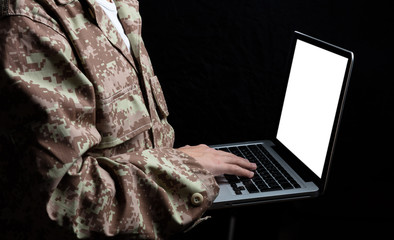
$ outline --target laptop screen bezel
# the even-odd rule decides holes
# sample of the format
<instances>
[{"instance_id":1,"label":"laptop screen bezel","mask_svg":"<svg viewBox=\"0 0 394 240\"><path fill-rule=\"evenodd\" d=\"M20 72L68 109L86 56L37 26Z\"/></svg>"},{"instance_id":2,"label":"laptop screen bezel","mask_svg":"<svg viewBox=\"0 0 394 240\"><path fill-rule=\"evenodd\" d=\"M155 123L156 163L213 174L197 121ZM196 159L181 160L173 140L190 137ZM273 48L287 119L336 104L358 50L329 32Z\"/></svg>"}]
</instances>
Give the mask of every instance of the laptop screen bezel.
<instances>
[{"instance_id":1,"label":"laptop screen bezel","mask_svg":"<svg viewBox=\"0 0 394 240\"><path fill-rule=\"evenodd\" d=\"M287 155L285 159L290 159L289 164L294 168L298 169L304 174L305 180L312 180L319 188L322 195L325 192L335 148L340 122L343 114L343 110L346 97L354 60L354 55L352 52L310 36L297 31L295 31L292 41L291 50L289 57L289 62L287 72L287 76L289 77L297 40L300 40L313 45L347 58L347 64L337 108L335 115L333 127L331 132L322 174L320 178L299 159L277 138L275 139L275 143L278 147L277 151ZM279 124L279 121L278 124L277 131L275 136L277 136ZM281 114L283 109L283 103L282 105ZM287 82L286 84L286 90L287 88Z\"/></svg>"}]
</instances>

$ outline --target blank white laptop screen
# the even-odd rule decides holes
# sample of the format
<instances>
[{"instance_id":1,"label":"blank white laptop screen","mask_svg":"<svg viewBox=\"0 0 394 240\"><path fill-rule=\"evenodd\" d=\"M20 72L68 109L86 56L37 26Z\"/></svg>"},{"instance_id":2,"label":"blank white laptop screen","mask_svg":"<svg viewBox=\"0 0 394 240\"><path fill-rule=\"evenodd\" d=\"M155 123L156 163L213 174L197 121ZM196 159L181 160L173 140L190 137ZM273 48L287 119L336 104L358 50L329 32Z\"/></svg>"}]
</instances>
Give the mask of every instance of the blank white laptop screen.
<instances>
[{"instance_id":1,"label":"blank white laptop screen","mask_svg":"<svg viewBox=\"0 0 394 240\"><path fill-rule=\"evenodd\" d=\"M307 43L301 40L297 40L289 77L284 103L278 128L277 139L284 145L319 177L321 178L336 112L345 73L348 59L344 57Z\"/></svg>"}]
</instances>

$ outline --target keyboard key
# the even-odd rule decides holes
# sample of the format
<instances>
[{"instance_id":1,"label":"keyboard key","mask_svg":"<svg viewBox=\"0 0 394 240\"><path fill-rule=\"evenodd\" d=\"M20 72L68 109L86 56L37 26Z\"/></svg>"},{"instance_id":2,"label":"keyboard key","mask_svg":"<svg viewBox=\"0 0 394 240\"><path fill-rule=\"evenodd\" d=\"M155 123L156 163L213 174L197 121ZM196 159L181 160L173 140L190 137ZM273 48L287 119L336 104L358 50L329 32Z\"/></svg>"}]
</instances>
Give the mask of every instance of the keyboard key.
<instances>
[{"instance_id":1,"label":"keyboard key","mask_svg":"<svg viewBox=\"0 0 394 240\"><path fill-rule=\"evenodd\" d=\"M228 182L231 183L239 183L240 181L240 180L237 176L233 175L230 175L226 174L224 175Z\"/></svg>"},{"instance_id":2,"label":"keyboard key","mask_svg":"<svg viewBox=\"0 0 394 240\"><path fill-rule=\"evenodd\" d=\"M234 194L238 195L242 195L242 192L238 189L237 189L233 191L236 193Z\"/></svg>"},{"instance_id":3,"label":"keyboard key","mask_svg":"<svg viewBox=\"0 0 394 240\"><path fill-rule=\"evenodd\" d=\"M274 187L271 187L265 190L266 191L272 191L281 190L282 188L278 185Z\"/></svg>"},{"instance_id":4,"label":"keyboard key","mask_svg":"<svg viewBox=\"0 0 394 240\"><path fill-rule=\"evenodd\" d=\"M286 189L300 188L300 186L290 175L270 154L261 143L257 145L251 145L235 147L225 148L219 150L227 151L241 157L246 158L250 161L256 163L257 167L254 177L251 179L244 177L239 177L232 175L225 175L225 177L230 184L236 194L239 195L246 189L250 193L254 193Z\"/></svg>"},{"instance_id":5,"label":"keyboard key","mask_svg":"<svg viewBox=\"0 0 394 240\"><path fill-rule=\"evenodd\" d=\"M243 157L242 153L239 151L237 147L230 147L229 150L231 153L237 156Z\"/></svg>"},{"instance_id":6,"label":"keyboard key","mask_svg":"<svg viewBox=\"0 0 394 240\"><path fill-rule=\"evenodd\" d=\"M257 185L258 189L262 192L268 189L269 189L269 188L267 184L263 182L261 182L257 183Z\"/></svg>"},{"instance_id":7,"label":"keyboard key","mask_svg":"<svg viewBox=\"0 0 394 240\"><path fill-rule=\"evenodd\" d=\"M252 182L250 179L249 181L245 181L243 182L245 186L249 193L256 193L260 191L256 188L256 187Z\"/></svg>"}]
</instances>

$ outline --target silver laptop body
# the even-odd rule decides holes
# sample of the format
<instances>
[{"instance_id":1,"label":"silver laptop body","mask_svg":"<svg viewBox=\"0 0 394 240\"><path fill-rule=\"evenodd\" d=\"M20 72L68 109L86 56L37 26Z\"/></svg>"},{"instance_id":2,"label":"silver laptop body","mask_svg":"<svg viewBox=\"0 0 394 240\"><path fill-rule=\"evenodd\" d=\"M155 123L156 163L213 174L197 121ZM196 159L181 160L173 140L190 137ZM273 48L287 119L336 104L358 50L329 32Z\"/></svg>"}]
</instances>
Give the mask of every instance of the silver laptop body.
<instances>
[{"instance_id":1,"label":"silver laptop body","mask_svg":"<svg viewBox=\"0 0 394 240\"><path fill-rule=\"evenodd\" d=\"M292 42L288 82L280 119L275 139L249 142L215 145L211 147L238 155L256 163L258 168L253 179L224 175L216 178L220 188L219 194L211 208L213 209L277 201L316 197L325 192L336 139L354 59L353 53L349 51L296 31Z\"/></svg>"}]
</instances>

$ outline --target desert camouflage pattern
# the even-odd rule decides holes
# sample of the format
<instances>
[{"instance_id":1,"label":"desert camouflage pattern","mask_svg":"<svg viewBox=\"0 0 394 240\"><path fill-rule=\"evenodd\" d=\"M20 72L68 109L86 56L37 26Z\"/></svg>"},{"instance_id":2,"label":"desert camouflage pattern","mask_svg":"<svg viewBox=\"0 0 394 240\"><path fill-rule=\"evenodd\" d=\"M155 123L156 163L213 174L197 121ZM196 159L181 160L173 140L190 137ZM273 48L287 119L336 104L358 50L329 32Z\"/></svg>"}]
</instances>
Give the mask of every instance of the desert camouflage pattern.
<instances>
[{"instance_id":1,"label":"desert camouflage pattern","mask_svg":"<svg viewBox=\"0 0 394 240\"><path fill-rule=\"evenodd\" d=\"M130 52L111 22L95 0L0 0L0 94L4 104L1 108L1 134L8 135L9 139L23 139L23 135L31 130L33 136L28 145L32 152L37 170L45 180L43 189L47 192L46 210L48 217L62 226L71 228L78 238L91 237L97 233L109 236L121 234L143 239L162 239L189 226L199 219L211 204L218 192L218 187L213 176L192 158L173 148L174 132L167 120L168 110L159 81L155 75L141 36L141 20L138 0L115 0L119 18L131 43ZM196 194L202 201L196 203L192 198Z\"/></svg>"}]
</instances>

